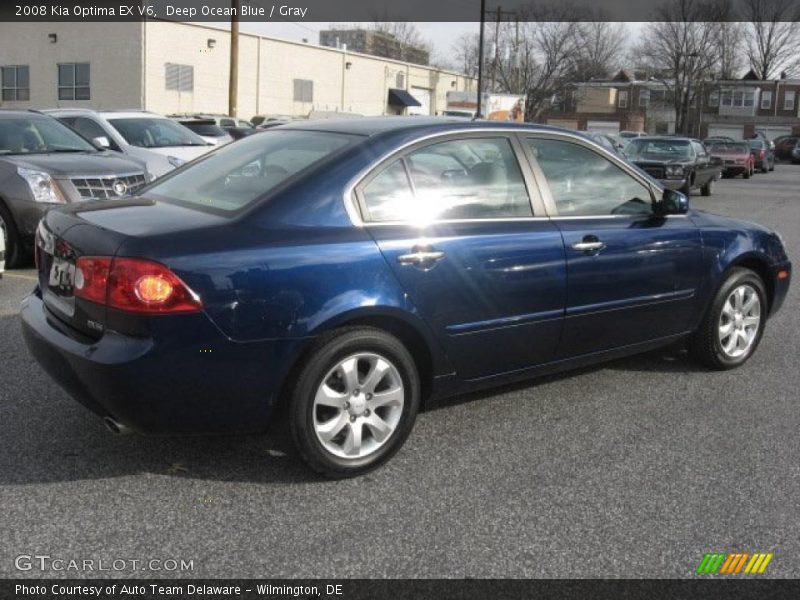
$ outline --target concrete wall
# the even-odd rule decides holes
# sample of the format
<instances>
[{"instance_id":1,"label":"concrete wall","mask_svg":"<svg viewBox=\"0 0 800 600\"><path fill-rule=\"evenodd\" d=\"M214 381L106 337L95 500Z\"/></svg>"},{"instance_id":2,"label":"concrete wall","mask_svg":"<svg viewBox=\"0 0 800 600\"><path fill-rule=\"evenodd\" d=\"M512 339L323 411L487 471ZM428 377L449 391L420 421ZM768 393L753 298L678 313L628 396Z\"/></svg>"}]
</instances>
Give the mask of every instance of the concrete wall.
<instances>
[{"instance_id":1,"label":"concrete wall","mask_svg":"<svg viewBox=\"0 0 800 600\"><path fill-rule=\"evenodd\" d=\"M141 74L142 70L141 46L143 26L139 23L0 23L0 65L28 65L30 76L30 102L0 102L4 108L44 108L63 107L114 108L140 108L142 104ZM90 62L90 101L59 101L57 90L57 63ZM48 37L53 32L57 37L56 43L51 43ZM113 46L109 48L109 40L114 40Z\"/></svg>"},{"instance_id":2,"label":"concrete wall","mask_svg":"<svg viewBox=\"0 0 800 600\"><path fill-rule=\"evenodd\" d=\"M446 92L450 90L464 90L474 86L474 80L450 72L308 44L241 34L239 45L239 82L238 115L247 119L257 114L307 115L311 110L352 112L367 115L391 114L386 102L389 87L396 87L397 72L404 72L406 89L416 86L431 90L432 115L444 109ZM147 22L145 35L147 108L161 113L192 112L228 113L229 35L226 31L199 25ZM165 66L167 62L194 65L194 93L182 93L165 90ZM294 100L294 79L313 80L313 102L300 102ZM215 39L214 49L208 49L208 39Z\"/></svg>"}]
</instances>

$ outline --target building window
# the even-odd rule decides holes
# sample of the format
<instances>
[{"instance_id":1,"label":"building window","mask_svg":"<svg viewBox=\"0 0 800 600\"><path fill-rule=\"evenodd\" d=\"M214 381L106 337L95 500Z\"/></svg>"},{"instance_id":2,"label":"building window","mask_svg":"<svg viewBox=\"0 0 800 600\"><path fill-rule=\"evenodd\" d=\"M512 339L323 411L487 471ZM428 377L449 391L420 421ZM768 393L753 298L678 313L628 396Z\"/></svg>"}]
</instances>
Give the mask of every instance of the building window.
<instances>
[{"instance_id":1,"label":"building window","mask_svg":"<svg viewBox=\"0 0 800 600\"><path fill-rule=\"evenodd\" d=\"M650 91L646 89L641 89L639 92L639 107L646 107L649 105L650 95Z\"/></svg>"},{"instance_id":2,"label":"building window","mask_svg":"<svg viewBox=\"0 0 800 600\"><path fill-rule=\"evenodd\" d=\"M58 100L90 100L90 63L66 63L64 64L58 64Z\"/></svg>"},{"instance_id":3,"label":"building window","mask_svg":"<svg viewBox=\"0 0 800 600\"><path fill-rule=\"evenodd\" d=\"M784 91L784 110L789 110L793 111L795 108L795 101L796 91Z\"/></svg>"},{"instance_id":4,"label":"building window","mask_svg":"<svg viewBox=\"0 0 800 600\"><path fill-rule=\"evenodd\" d=\"M30 99L29 78L29 66L12 65L0 68L2 72L2 101L27 101Z\"/></svg>"},{"instance_id":5,"label":"building window","mask_svg":"<svg viewBox=\"0 0 800 600\"><path fill-rule=\"evenodd\" d=\"M401 72L396 73L396 83L395 87L399 89L405 89L405 74Z\"/></svg>"},{"instance_id":6,"label":"building window","mask_svg":"<svg viewBox=\"0 0 800 600\"><path fill-rule=\"evenodd\" d=\"M760 109L770 109L772 102L772 91L761 91Z\"/></svg>"},{"instance_id":7,"label":"building window","mask_svg":"<svg viewBox=\"0 0 800 600\"><path fill-rule=\"evenodd\" d=\"M719 90L713 90L709 93L708 100L708 107L718 107L720 104L720 94Z\"/></svg>"},{"instance_id":8,"label":"building window","mask_svg":"<svg viewBox=\"0 0 800 600\"><path fill-rule=\"evenodd\" d=\"M294 79L293 81L294 91L293 96L295 102L304 102L308 103L313 102L313 81L311 80Z\"/></svg>"},{"instance_id":9,"label":"building window","mask_svg":"<svg viewBox=\"0 0 800 600\"><path fill-rule=\"evenodd\" d=\"M627 108L628 104L628 91L624 90L620 90L618 93L618 107L622 109Z\"/></svg>"},{"instance_id":10,"label":"building window","mask_svg":"<svg viewBox=\"0 0 800 600\"><path fill-rule=\"evenodd\" d=\"M724 90L720 96L720 105L724 107L739 108L752 107L754 106L755 92L754 90Z\"/></svg>"},{"instance_id":11,"label":"building window","mask_svg":"<svg viewBox=\"0 0 800 600\"><path fill-rule=\"evenodd\" d=\"M186 65L170 63L165 63L165 72L166 90L170 91L187 92L194 92L194 67L190 65Z\"/></svg>"}]
</instances>

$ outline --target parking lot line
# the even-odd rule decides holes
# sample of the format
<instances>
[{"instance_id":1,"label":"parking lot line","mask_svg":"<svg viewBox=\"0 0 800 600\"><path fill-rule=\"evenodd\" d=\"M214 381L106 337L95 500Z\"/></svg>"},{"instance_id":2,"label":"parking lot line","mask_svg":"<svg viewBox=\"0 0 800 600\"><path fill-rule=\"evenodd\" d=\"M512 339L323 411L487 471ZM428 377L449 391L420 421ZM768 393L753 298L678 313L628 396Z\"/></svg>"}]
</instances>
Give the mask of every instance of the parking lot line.
<instances>
[{"instance_id":1,"label":"parking lot line","mask_svg":"<svg viewBox=\"0 0 800 600\"><path fill-rule=\"evenodd\" d=\"M9 277L28 280L33 281L37 281L37 278L33 276L26 275L6 272L4 275L5 277Z\"/></svg>"}]
</instances>

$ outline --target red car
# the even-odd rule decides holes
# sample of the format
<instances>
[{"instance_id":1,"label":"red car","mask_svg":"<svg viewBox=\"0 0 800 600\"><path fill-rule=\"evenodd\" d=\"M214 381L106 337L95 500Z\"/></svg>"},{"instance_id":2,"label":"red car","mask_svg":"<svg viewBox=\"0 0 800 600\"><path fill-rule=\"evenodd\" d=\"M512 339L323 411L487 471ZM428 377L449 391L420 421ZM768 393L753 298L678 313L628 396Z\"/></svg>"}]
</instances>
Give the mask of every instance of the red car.
<instances>
[{"instance_id":1,"label":"red car","mask_svg":"<svg viewBox=\"0 0 800 600\"><path fill-rule=\"evenodd\" d=\"M709 154L713 157L719 157L723 162L723 176L730 177L734 177L740 174L746 179L749 179L753 174L755 170L755 160L751 152L750 146L745 142L713 141L708 146Z\"/></svg>"}]
</instances>

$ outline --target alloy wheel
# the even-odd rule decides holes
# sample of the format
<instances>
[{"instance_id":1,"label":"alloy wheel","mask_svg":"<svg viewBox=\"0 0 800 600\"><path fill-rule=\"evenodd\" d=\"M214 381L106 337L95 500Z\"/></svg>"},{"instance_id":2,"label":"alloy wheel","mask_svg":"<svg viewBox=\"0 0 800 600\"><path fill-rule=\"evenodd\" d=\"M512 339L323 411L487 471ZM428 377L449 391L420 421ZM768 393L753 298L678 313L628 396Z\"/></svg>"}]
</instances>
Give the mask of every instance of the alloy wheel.
<instances>
[{"instance_id":1,"label":"alloy wheel","mask_svg":"<svg viewBox=\"0 0 800 600\"><path fill-rule=\"evenodd\" d=\"M752 347L758 335L761 319L761 302L758 292L750 284L744 284L733 289L724 303L720 316L718 328L718 338L723 351L729 358L738 358L746 354Z\"/></svg>"},{"instance_id":2,"label":"alloy wheel","mask_svg":"<svg viewBox=\"0 0 800 600\"><path fill-rule=\"evenodd\" d=\"M388 358L375 353L357 353L349 356L338 362L323 379L316 392L313 407L314 430L318 440L325 450L337 457L353 459L369 456L385 444L396 430L401 419L405 397L403 381L398 370Z\"/></svg>"}]
</instances>

